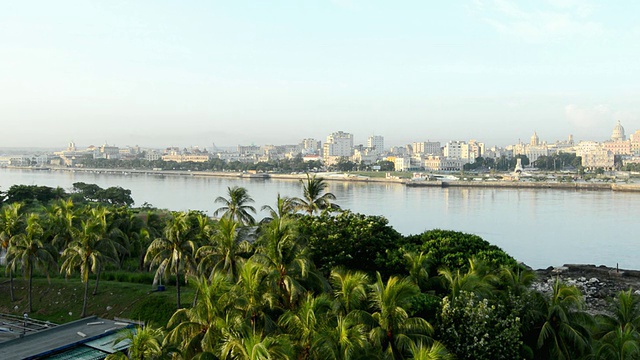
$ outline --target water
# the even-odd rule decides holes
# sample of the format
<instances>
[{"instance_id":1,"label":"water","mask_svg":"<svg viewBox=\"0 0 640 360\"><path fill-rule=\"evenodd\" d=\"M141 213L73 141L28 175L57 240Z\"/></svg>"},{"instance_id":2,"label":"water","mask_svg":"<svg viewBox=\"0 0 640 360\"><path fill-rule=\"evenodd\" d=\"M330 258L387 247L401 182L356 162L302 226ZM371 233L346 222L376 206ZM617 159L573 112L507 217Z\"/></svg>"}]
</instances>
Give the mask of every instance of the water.
<instances>
[{"instance_id":1,"label":"water","mask_svg":"<svg viewBox=\"0 0 640 360\"><path fill-rule=\"evenodd\" d=\"M580 263L615 266L618 262L621 268L640 269L638 237L634 230L640 209L640 193L625 193L605 191L578 191L539 189L427 188L412 188L397 184L376 184L329 182L329 191L335 194L339 205L355 212L386 217L394 228L405 235L419 233L432 228L449 229L473 233L500 247L519 260L535 268L542 268L570 263ZM211 214L220 206L213 201L218 196L226 196L227 187L237 185L247 188L258 210L263 205L275 206L276 195L301 196L302 188L297 180L269 180L139 175L122 175L53 171L35 171L0 169L0 190L7 190L12 184L59 186L69 190L74 182L95 183L102 187L119 186L130 189L137 206L147 202L157 207L178 210L197 209ZM258 218L267 214L261 213Z\"/></svg>"}]
</instances>

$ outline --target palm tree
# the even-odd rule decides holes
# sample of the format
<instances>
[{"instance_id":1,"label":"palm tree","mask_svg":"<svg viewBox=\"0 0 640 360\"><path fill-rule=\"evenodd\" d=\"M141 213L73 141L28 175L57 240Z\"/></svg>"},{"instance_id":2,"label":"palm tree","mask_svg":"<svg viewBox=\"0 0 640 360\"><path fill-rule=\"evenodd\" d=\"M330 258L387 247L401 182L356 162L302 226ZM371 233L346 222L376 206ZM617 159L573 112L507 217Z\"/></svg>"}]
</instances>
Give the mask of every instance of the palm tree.
<instances>
[{"instance_id":1,"label":"palm tree","mask_svg":"<svg viewBox=\"0 0 640 360\"><path fill-rule=\"evenodd\" d=\"M261 264L251 260L241 261L238 265L238 279L234 289L236 296L236 306L242 313L245 320L249 322L251 329L255 332L257 328L259 319L261 321L263 329L272 329L274 326L273 320L267 315L267 311L274 308L278 300L276 294L270 291L267 269Z\"/></svg>"},{"instance_id":2,"label":"palm tree","mask_svg":"<svg viewBox=\"0 0 640 360\"><path fill-rule=\"evenodd\" d=\"M264 226L263 233L257 244L256 252L251 259L264 265L267 270L269 280L280 297L282 306L286 309L290 309L300 296L306 292L304 282L312 279L316 285L320 279L308 254L307 248L301 246L295 237L296 233L291 219L281 218L272 221Z\"/></svg>"},{"instance_id":3,"label":"palm tree","mask_svg":"<svg viewBox=\"0 0 640 360\"><path fill-rule=\"evenodd\" d=\"M269 211L269 216L264 218L262 221L267 222L277 218L288 216L294 213L296 209L297 204L294 198L286 197L282 197L278 192L277 197L276 207L275 209L268 205L261 206L261 211Z\"/></svg>"},{"instance_id":4,"label":"palm tree","mask_svg":"<svg viewBox=\"0 0 640 360\"><path fill-rule=\"evenodd\" d=\"M209 244L204 245L199 248L194 256L199 260L198 269L198 273L203 274L208 273L212 275L214 271L223 270L231 279L235 279L237 269L237 263L240 252L247 251L250 246L247 241L242 241L243 233L242 229L238 229L239 223L231 218L222 217L219 221L216 229L210 239Z\"/></svg>"},{"instance_id":5,"label":"palm tree","mask_svg":"<svg viewBox=\"0 0 640 360\"><path fill-rule=\"evenodd\" d=\"M633 294L630 289L627 291L620 291L617 295L609 314L604 314L597 317L598 322L595 335L600 339L600 347L596 355L608 358L624 359L631 358L637 358L640 354L640 296Z\"/></svg>"},{"instance_id":6,"label":"palm tree","mask_svg":"<svg viewBox=\"0 0 640 360\"><path fill-rule=\"evenodd\" d=\"M319 331L313 345L314 352L312 355L316 358L351 360L358 359L370 359L375 357L370 351L371 347L368 341L368 336L367 327L363 321L359 311L353 311L345 316L341 314L336 317L334 326L327 326Z\"/></svg>"},{"instance_id":7,"label":"palm tree","mask_svg":"<svg viewBox=\"0 0 640 360\"><path fill-rule=\"evenodd\" d=\"M248 212L256 213L256 209L252 206L247 204L253 203L254 201L248 193L247 189L243 187L236 186L232 187L228 187L228 199L220 196L215 199L215 203L220 203L224 205L214 212L214 216L218 216L221 212L223 217L228 217L245 225L251 225L255 223L255 218Z\"/></svg>"},{"instance_id":8,"label":"palm tree","mask_svg":"<svg viewBox=\"0 0 640 360\"><path fill-rule=\"evenodd\" d=\"M541 327L538 339L538 347L552 358L561 360L572 359L587 351L590 346L590 336L587 327L590 321L590 316L582 311L583 301L582 295L578 289L574 286L567 286L557 279L553 287L553 292L546 305L545 320Z\"/></svg>"},{"instance_id":9,"label":"palm tree","mask_svg":"<svg viewBox=\"0 0 640 360\"><path fill-rule=\"evenodd\" d=\"M61 199L45 209L46 216L48 225L46 230L52 240L52 244L60 251L64 250L68 244L72 241L80 220L76 209L71 199L65 200Z\"/></svg>"},{"instance_id":10,"label":"palm tree","mask_svg":"<svg viewBox=\"0 0 640 360\"><path fill-rule=\"evenodd\" d=\"M316 297L309 293L300 303L296 309L287 311L278 319L278 324L288 332L297 345L299 357L304 359L309 358L310 355L316 351L312 348L319 331L328 320L330 318L329 314L331 310L331 302L329 298L326 294L322 294Z\"/></svg>"},{"instance_id":11,"label":"palm tree","mask_svg":"<svg viewBox=\"0 0 640 360\"><path fill-rule=\"evenodd\" d=\"M13 203L12 205L6 206L0 214L0 243L2 247L2 251L6 252L11 244L13 237L19 233L23 226L24 218L22 212L22 203ZM13 286L13 272L10 267L7 267L7 271L10 279L10 297L12 302L15 301Z\"/></svg>"},{"instance_id":12,"label":"palm tree","mask_svg":"<svg viewBox=\"0 0 640 360\"><path fill-rule=\"evenodd\" d=\"M338 210L341 208L336 204L331 202L336 199L335 195L329 192L323 194L328 185L323 178L318 178L315 174L312 178L307 172L307 177L306 181L300 180L303 186L303 198L295 198L296 203L299 210L306 212L310 215L317 212L327 209L334 210Z\"/></svg>"},{"instance_id":13,"label":"palm tree","mask_svg":"<svg viewBox=\"0 0 640 360\"><path fill-rule=\"evenodd\" d=\"M432 344L430 346L426 346L422 344L415 345L411 347L411 357L408 359L415 360L453 360L454 356L449 353L444 345L436 341Z\"/></svg>"},{"instance_id":14,"label":"palm tree","mask_svg":"<svg viewBox=\"0 0 640 360\"><path fill-rule=\"evenodd\" d=\"M340 268L336 268L331 271L329 280L332 287L336 303L335 307L338 313L344 315L348 314L354 310L361 310L366 308L368 298L367 289L370 282L368 275L360 271L353 272Z\"/></svg>"},{"instance_id":15,"label":"palm tree","mask_svg":"<svg viewBox=\"0 0 640 360\"><path fill-rule=\"evenodd\" d=\"M238 311L236 311L234 303L235 297L232 291L232 283L225 274L216 271L209 281L204 276L195 281L201 298L194 307L177 310L169 321L167 326L170 330L164 342L177 345L184 357L189 359L202 352L215 353L219 347L225 331L230 331L243 325Z\"/></svg>"},{"instance_id":16,"label":"palm tree","mask_svg":"<svg viewBox=\"0 0 640 360\"><path fill-rule=\"evenodd\" d=\"M174 214L165 227L163 237L157 238L150 244L145 257L145 263L153 267L157 267L156 278L166 275L167 271L176 276L177 304L177 308L181 309L180 294L180 278L183 273L188 274L194 267L194 257L196 250L196 243L190 238L192 231L188 213L183 212Z\"/></svg>"},{"instance_id":17,"label":"palm tree","mask_svg":"<svg viewBox=\"0 0 640 360\"><path fill-rule=\"evenodd\" d=\"M163 352L162 345L164 337L164 332L159 328L155 328L149 326L139 327L134 330L132 329L126 329L121 332L113 344L117 344L125 341L130 343L127 352L128 356L121 352L108 355L104 360L130 360L159 359L163 358Z\"/></svg>"},{"instance_id":18,"label":"palm tree","mask_svg":"<svg viewBox=\"0 0 640 360\"><path fill-rule=\"evenodd\" d=\"M225 338L220 350L221 354L220 359L225 360L229 359L240 360L282 359L293 359L295 354L290 340L286 335L270 336L266 336L262 333L252 332L244 328L243 330L230 332Z\"/></svg>"},{"instance_id":19,"label":"palm tree","mask_svg":"<svg viewBox=\"0 0 640 360\"><path fill-rule=\"evenodd\" d=\"M80 268L81 279L85 286L82 312L80 316L84 317L86 313L90 273L98 274L104 262L117 262L117 251L114 243L104 236L104 225L99 217L90 217L81 222L81 229L76 233L73 241L69 243L67 247L62 254L62 263L60 271L65 273L67 277L71 275L75 269Z\"/></svg>"},{"instance_id":20,"label":"palm tree","mask_svg":"<svg viewBox=\"0 0 640 360\"><path fill-rule=\"evenodd\" d=\"M614 359L619 360L636 359L640 358L640 338L637 331L632 327L628 327L622 328L618 327L605 335L600 341L598 349L595 355L595 359Z\"/></svg>"},{"instance_id":21,"label":"palm tree","mask_svg":"<svg viewBox=\"0 0 640 360\"><path fill-rule=\"evenodd\" d=\"M450 300L454 300L461 291L472 292L484 298L489 297L494 289L494 285L497 280L497 276L493 274L485 263L475 258L469 259L469 270L463 275L459 269L454 273L448 269L439 269L438 272L449 288L450 292Z\"/></svg>"},{"instance_id":22,"label":"palm tree","mask_svg":"<svg viewBox=\"0 0 640 360\"><path fill-rule=\"evenodd\" d=\"M407 278L390 277L385 285L381 277L377 272L377 281L371 286L370 297L373 309L372 317L376 324L369 335L376 346L380 347L385 354L398 360L410 351L411 346L421 342L428 343L432 340L429 335L433 332L432 327L424 318L410 317L406 309L410 308L410 300L420 293L418 286Z\"/></svg>"},{"instance_id":23,"label":"palm tree","mask_svg":"<svg viewBox=\"0 0 640 360\"><path fill-rule=\"evenodd\" d=\"M26 278L28 279L28 312L32 312L32 281L34 268L42 269L48 275L48 270L57 267L57 263L54 256L55 252L48 244L44 244L42 240L44 233L41 225L39 216L35 214L31 214L28 218L26 227L24 232L14 236L14 240L9 247L7 254L7 266L14 271L18 265L22 268Z\"/></svg>"},{"instance_id":24,"label":"palm tree","mask_svg":"<svg viewBox=\"0 0 640 360\"><path fill-rule=\"evenodd\" d=\"M404 257L405 263L411 279L422 289L425 289L427 280L429 279L429 268L432 262L432 261L429 255L421 251L419 254L411 252L405 252Z\"/></svg>"},{"instance_id":25,"label":"palm tree","mask_svg":"<svg viewBox=\"0 0 640 360\"><path fill-rule=\"evenodd\" d=\"M141 231L144 227L142 219L129 208L122 207L115 208L107 213L107 224L106 228L108 237L115 242L119 253L119 265L122 267L126 258L131 255L133 255L139 251Z\"/></svg>"},{"instance_id":26,"label":"palm tree","mask_svg":"<svg viewBox=\"0 0 640 360\"><path fill-rule=\"evenodd\" d=\"M109 256L105 256L100 260L105 260L97 263L97 269L94 271L96 275L96 281L92 295L97 295L100 277L103 266L103 262L107 261L118 265L120 258L127 254L130 246L128 238L118 227L119 220L107 219L107 216L113 214L103 207L97 207L90 210L88 214L89 218L93 220L97 225L94 229L94 235L99 238L104 247L109 249ZM114 253L111 248L116 251Z\"/></svg>"},{"instance_id":27,"label":"palm tree","mask_svg":"<svg viewBox=\"0 0 640 360\"><path fill-rule=\"evenodd\" d=\"M502 267L498 275L500 280L499 283L507 288L511 295L520 296L529 291L532 284L536 278L535 272L518 266L519 267Z\"/></svg>"}]
</instances>

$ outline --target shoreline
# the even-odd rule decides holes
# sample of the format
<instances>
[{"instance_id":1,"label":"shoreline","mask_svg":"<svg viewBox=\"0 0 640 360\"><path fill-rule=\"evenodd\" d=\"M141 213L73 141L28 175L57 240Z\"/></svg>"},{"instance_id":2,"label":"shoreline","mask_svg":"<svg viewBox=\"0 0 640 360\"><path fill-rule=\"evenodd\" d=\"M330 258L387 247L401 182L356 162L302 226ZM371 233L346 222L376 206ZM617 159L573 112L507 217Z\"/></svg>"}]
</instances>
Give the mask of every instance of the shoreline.
<instances>
[{"instance_id":1,"label":"shoreline","mask_svg":"<svg viewBox=\"0 0 640 360\"><path fill-rule=\"evenodd\" d=\"M518 189L543 189L566 190L612 191L621 192L640 192L640 184L616 183L559 182L496 181L464 181L460 180L448 181L435 180L431 181L413 181L409 179L393 178L374 178L360 175L334 172L332 173L316 173L327 181L400 184L410 187L463 188L495 188ZM132 174L164 176L216 177L224 178L251 179L298 180L305 179L306 174L280 174L224 172L220 171L204 171L119 169L86 168L51 167L45 168L23 167L3 167L12 170L48 171L81 172L126 175Z\"/></svg>"},{"instance_id":2,"label":"shoreline","mask_svg":"<svg viewBox=\"0 0 640 360\"><path fill-rule=\"evenodd\" d=\"M605 313L610 309L609 300L614 297L621 291L626 291L631 289L633 293L640 294L640 270L635 270L614 268L603 265L598 266L591 264L566 264L562 266L550 267L543 269L533 270L538 279L534 282L533 288L547 294L551 293L554 282L558 279L562 281L566 284L575 286L582 292L586 306L586 310L592 314Z\"/></svg>"}]
</instances>

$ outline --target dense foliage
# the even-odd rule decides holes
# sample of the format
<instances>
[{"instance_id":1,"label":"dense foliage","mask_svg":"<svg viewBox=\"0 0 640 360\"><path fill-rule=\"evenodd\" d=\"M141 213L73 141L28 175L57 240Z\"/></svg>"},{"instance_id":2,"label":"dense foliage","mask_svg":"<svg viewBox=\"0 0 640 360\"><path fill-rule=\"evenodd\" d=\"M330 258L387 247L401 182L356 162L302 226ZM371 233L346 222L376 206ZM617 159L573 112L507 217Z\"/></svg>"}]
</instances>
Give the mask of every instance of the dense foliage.
<instances>
[{"instance_id":1,"label":"dense foliage","mask_svg":"<svg viewBox=\"0 0 640 360\"><path fill-rule=\"evenodd\" d=\"M639 358L640 297L631 291L621 293L612 302L612 312L594 317L585 312L583 296L578 289L557 281L547 295L532 289L533 273L519 266L508 254L477 236L448 230L431 230L417 235L403 236L390 227L385 218L345 212L330 202L310 209L309 204L325 196L322 179L309 177L301 186L306 193L312 185L321 191L296 199L279 197L268 218L254 224L250 195L242 188L229 188L228 197L219 197L219 218L210 218L198 212L172 212L116 206L98 195L104 190L92 184L75 183L76 202L58 190L60 198L31 197L41 191L17 186L12 196L19 193L30 206L13 203L0 208L0 243L7 252L10 295L13 302L14 274L28 279L58 272L83 284L83 314L88 303L100 296L99 279L159 283L176 288L176 304L170 305L155 296L141 299L133 315L156 324L121 336L133 344L127 356L132 359L270 359L630 359ZM184 286L195 289L196 297L186 305L179 295ZM128 358L124 353L109 355L109 359ZM90 282L94 285L93 297L88 296ZM130 193L116 189L119 197Z\"/></svg>"},{"instance_id":2,"label":"dense foliage","mask_svg":"<svg viewBox=\"0 0 640 360\"><path fill-rule=\"evenodd\" d=\"M401 247L396 253L396 263L403 252L422 252L430 255L430 275L435 275L439 269L443 268L454 269L458 269L464 271L468 270L469 263L469 259L473 257L486 262L493 267L508 266L516 266L516 261L510 256L498 247L489 243L478 236L455 231L435 229L427 231L421 234L404 237L401 241Z\"/></svg>"},{"instance_id":3,"label":"dense foliage","mask_svg":"<svg viewBox=\"0 0 640 360\"><path fill-rule=\"evenodd\" d=\"M523 166L529 165L529 158L525 155L516 155L515 157L509 158L504 155L496 159L487 157L479 157L475 159L473 163L468 163L463 166L463 170L468 171L487 171L491 170L504 171L513 171L517 163L517 159L521 159L521 162Z\"/></svg>"},{"instance_id":4,"label":"dense foliage","mask_svg":"<svg viewBox=\"0 0 640 360\"><path fill-rule=\"evenodd\" d=\"M555 171L557 170L572 169L576 169L581 167L581 157L575 155L577 154L560 152L556 154L552 154L548 156L542 156L538 157L534 163L535 167L541 170L551 170Z\"/></svg>"},{"instance_id":5,"label":"dense foliage","mask_svg":"<svg viewBox=\"0 0 640 360\"><path fill-rule=\"evenodd\" d=\"M387 274L389 273L386 264L386 254L388 250L397 247L397 244L401 243L402 235L389 226L385 218L378 216L369 216L346 211L336 214L325 212L317 216L300 216L299 221L300 238L309 246L314 263L323 273L328 274L335 266L341 266L350 269L373 273L377 271Z\"/></svg>"}]
</instances>

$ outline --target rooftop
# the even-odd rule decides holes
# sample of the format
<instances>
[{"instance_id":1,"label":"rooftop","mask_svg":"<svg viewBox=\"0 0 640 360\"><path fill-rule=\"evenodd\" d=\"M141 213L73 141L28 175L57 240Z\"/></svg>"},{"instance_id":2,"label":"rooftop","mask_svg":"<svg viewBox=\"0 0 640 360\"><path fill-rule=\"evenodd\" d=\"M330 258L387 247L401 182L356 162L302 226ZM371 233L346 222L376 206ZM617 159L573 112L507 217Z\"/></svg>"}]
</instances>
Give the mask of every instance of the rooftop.
<instances>
[{"instance_id":1,"label":"rooftop","mask_svg":"<svg viewBox=\"0 0 640 360\"><path fill-rule=\"evenodd\" d=\"M59 358L93 358L100 359L117 350L112 347L116 336L111 336L107 339L104 337L115 334L117 331L134 325L130 323L104 319L93 316L65 324L51 327L38 331L33 331L15 339L0 343L0 360L45 358L68 350L97 353L99 355L88 357L71 355L71 357L56 357ZM82 349L78 350L79 345Z\"/></svg>"}]
</instances>

